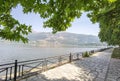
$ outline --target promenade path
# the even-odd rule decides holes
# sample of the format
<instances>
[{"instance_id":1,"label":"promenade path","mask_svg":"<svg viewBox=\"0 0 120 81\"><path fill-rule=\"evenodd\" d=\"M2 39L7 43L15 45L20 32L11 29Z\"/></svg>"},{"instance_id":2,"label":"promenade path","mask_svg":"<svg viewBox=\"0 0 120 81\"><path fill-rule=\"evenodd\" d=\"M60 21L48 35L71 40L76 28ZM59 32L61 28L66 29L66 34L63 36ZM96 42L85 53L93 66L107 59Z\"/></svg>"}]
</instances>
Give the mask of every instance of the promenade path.
<instances>
[{"instance_id":1,"label":"promenade path","mask_svg":"<svg viewBox=\"0 0 120 81\"><path fill-rule=\"evenodd\" d=\"M24 81L105 81L106 79L107 74L108 70L108 68L110 61L111 57L112 49L107 50L102 52L98 52L94 54L90 57L81 59L82 60L75 61L71 63L66 64L59 67L57 67L53 69L47 71L39 74L40 75L33 76L29 78L25 79L27 80L21 80ZM107 81L109 81L108 79Z\"/></svg>"},{"instance_id":2,"label":"promenade path","mask_svg":"<svg viewBox=\"0 0 120 81\"><path fill-rule=\"evenodd\" d=\"M114 59L112 58L110 62L110 67L109 65L107 76L106 81L120 81L120 59Z\"/></svg>"}]
</instances>

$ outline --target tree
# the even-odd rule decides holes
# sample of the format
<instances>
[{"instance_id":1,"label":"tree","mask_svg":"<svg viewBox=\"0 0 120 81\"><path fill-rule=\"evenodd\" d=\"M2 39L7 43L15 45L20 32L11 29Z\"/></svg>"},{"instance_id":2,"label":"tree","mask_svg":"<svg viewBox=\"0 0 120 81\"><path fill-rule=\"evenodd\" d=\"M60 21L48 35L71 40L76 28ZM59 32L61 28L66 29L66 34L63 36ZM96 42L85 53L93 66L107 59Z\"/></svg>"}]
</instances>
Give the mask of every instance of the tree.
<instances>
[{"instance_id":1,"label":"tree","mask_svg":"<svg viewBox=\"0 0 120 81\"><path fill-rule=\"evenodd\" d=\"M114 25L114 27L118 27L118 29L116 29L119 35L119 24L120 24L119 20L120 16L119 17L119 12L120 4L119 6L120 1L118 0L29 0L0 0L0 25L2 25L0 29L0 37L1 37L5 39L16 41L18 41L22 40L23 42L27 42L28 39L24 36L31 32L31 26L26 26L25 24L21 24L10 15L10 13L11 9L16 7L19 3L23 8L23 12L27 14L28 13L36 13L40 14L40 17L48 19L44 22L44 27L48 27L53 29L53 33L55 33L59 31L64 31L69 27L71 26L71 22L76 18L80 18L82 12L88 12L88 16L91 20L94 23L98 22L100 24L100 28L101 30L99 35L102 41L109 42L107 43L112 44L112 43L107 41L112 40L115 38L117 38L120 36L114 36L117 34L111 33L113 35L114 37L108 37L111 36L107 33L103 31L106 30L112 29L110 30L112 31L114 30L113 26ZM107 36L103 36L106 34L109 39L104 38ZM108 23L112 24L108 26L107 24ZM115 23L113 25L113 20ZM118 42L118 40L115 40L116 41ZM118 21L116 22L115 22L116 20ZM109 27L109 29L107 28L108 27Z\"/></svg>"},{"instance_id":2,"label":"tree","mask_svg":"<svg viewBox=\"0 0 120 81\"><path fill-rule=\"evenodd\" d=\"M101 41L106 42L110 45L119 45L120 47L120 14L119 16L120 12L120 4L119 6L120 2L119 0L117 1L113 4L112 3L111 8L108 12L100 14L98 17L98 21L100 24L100 29L99 36L101 40Z\"/></svg>"}]
</instances>

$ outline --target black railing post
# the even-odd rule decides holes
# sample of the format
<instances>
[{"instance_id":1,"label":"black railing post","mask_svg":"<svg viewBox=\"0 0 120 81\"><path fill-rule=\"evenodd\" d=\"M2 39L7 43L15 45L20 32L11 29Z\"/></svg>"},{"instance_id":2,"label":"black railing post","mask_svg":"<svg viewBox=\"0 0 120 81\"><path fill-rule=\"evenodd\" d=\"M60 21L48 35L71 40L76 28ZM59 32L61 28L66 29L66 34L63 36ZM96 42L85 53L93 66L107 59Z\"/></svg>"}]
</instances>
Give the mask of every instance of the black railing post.
<instances>
[{"instance_id":1,"label":"black railing post","mask_svg":"<svg viewBox=\"0 0 120 81\"><path fill-rule=\"evenodd\" d=\"M84 57L84 52L82 52L82 57Z\"/></svg>"},{"instance_id":2,"label":"black railing post","mask_svg":"<svg viewBox=\"0 0 120 81\"><path fill-rule=\"evenodd\" d=\"M79 54L77 52L77 60L79 60Z\"/></svg>"},{"instance_id":3,"label":"black railing post","mask_svg":"<svg viewBox=\"0 0 120 81\"><path fill-rule=\"evenodd\" d=\"M6 76L5 81L7 81L8 75L8 68L6 68Z\"/></svg>"},{"instance_id":4,"label":"black railing post","mask_svg":"<svg viewBox=\"0 0 120 81\"><path fill-rule=\"evenodd\" d=\"M72 54L70 52L69 61L70 62L72 62Z\"/></svg>"},{"instance_id":5,"label":"black railing post","mask_svg":"<svg viewBox=\"0 0 120 81\"><path fill-rule=\"evenodd\" d=\"M10 67L10 81L11 79L12 71L12 67Z\"/></svg>"},{"instance_id":6,"label":"black railing post","mask_svg":"<svg viewBox=\"0 0 120 81\"><path fill-rule=\"evenodd\" d=\"M47 59L45 57L44 62L44 71L48 70L47 69Z\"/></svg>"},{"instance_id":7,"label":"black railing post","mask_svg":"<svg viewBox=\"0 0 120 81\"><path fill-rule=\"evenodd\" d=\"M17 60L15 60L15 64L14 73L14 81L16 81L17 75Z\"/></svg>"},{"instance_id":8,"label":"black railing post","mask_svg":"<svg viewBox=\"0 0 120 81\"><path fill-rule=\"evenodd\" d=\"M58 65L59 65L63 64L61 63L62 59L61 55L58 59L58 63L59 61Z\"/></svg>"},{"instance_id":9,"label":"black railing post","mask_svg":"<svg viewBox=\"0 0 120 81\"><path fill-rule=\"evenodd\" d=\"M22 65L22 77L24 75L23 70L24 72L24 65Z\"/></svg>"},{"instance_id":10,"label":"black railing post","mask_svg":"<svg viewBox=\"0 0 120 81\"><path fill-rule=\"evenodd\" d=\"M19 65L19 71L18 75L20 78L21 74L21 65Z\"/></svg>"}]
</instances>

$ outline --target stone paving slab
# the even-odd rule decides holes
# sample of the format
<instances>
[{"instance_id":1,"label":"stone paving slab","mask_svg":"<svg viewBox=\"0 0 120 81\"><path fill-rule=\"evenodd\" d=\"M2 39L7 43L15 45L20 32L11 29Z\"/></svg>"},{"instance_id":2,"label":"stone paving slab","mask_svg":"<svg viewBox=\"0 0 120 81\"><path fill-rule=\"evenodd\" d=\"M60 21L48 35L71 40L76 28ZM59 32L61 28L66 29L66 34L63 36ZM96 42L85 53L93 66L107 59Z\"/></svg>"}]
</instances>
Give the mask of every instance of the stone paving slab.
<instances>
[{"instance_id":1,"label":"stone paving slab","mask_svg":"<svg viewBox=\"0 0 120 81\"><path fill-rule=\"evenodd\" d=\"M110 62L110 65L108 70L107 77L106 81L120 81L120 59L114 59L112 58Z\"/></svg>"},{"instance_id":2,"label":"stone paving slab","mask_svg":"<svg viewBox=\"0 0 120 81\"><path fill-rule=\"evenodd\" d=\"M71 63L67 64L61 66L47 71L39 74L40 75L33 76L29 78L25 79L27 80L21 80L24 81L105 81L106 74L108 69L108 64L109 66L112 50L113 49L111 49L101 52L99 52L95 54L88 58L84 58L81 60L75 61Z\"/></svg>"}]
</instances>

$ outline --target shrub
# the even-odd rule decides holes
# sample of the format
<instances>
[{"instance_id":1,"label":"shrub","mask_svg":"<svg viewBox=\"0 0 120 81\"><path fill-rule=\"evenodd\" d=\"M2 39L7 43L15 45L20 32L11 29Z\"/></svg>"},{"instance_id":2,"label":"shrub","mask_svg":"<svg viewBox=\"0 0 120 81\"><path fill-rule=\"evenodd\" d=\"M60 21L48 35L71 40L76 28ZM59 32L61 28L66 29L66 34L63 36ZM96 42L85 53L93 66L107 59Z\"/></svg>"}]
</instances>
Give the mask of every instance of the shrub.
<instances>
[{"instance_id":1,"label":"shrub","mask_svg":"<svg viewBox=\"0 0 120 81\"><path fill-rule=\"evenodd\" d=\"M83 57L89 57L90 56L88 52L87 51L83 53Z\"/></svg>"},{"instance_id":2,"label":"shrub","mask_svg":"<svg viewBox=\"0 0 120 81\"><path fill-rule=\"evenodd\" d=\"M117 58L120 59L120 48L114 48L113 52L111 57L113 58Z\"/></svg>"}]
</instances>

